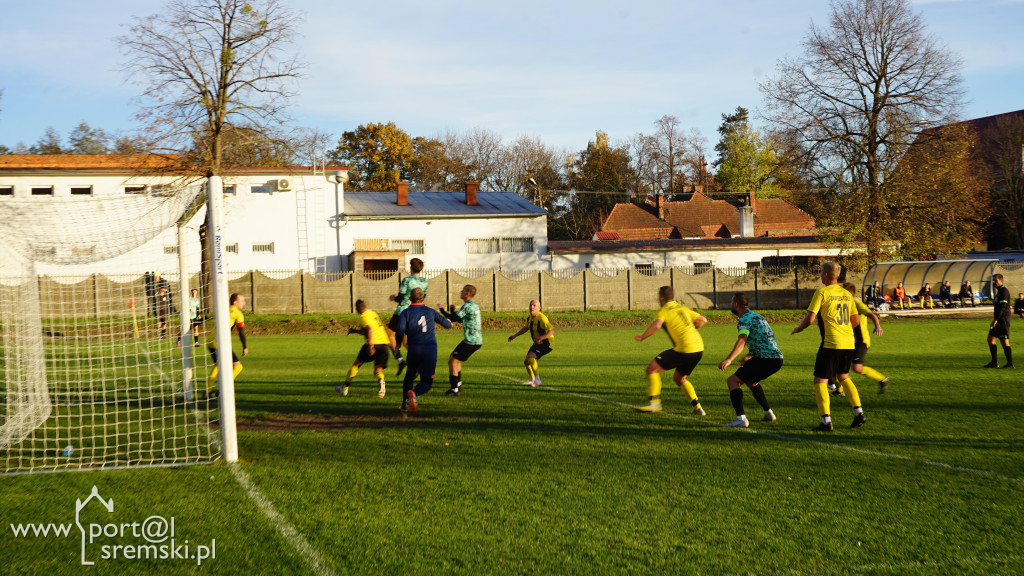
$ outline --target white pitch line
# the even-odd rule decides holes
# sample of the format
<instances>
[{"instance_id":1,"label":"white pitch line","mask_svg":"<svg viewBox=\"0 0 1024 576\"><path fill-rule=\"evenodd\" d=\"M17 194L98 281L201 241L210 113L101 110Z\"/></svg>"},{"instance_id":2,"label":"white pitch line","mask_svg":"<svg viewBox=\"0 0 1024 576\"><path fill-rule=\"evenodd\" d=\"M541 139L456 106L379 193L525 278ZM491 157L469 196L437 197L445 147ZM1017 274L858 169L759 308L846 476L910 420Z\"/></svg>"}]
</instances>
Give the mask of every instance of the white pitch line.
<instances>
[{"instance_id":1,"label":"white pitch line","mask_svg":"<svg viewBox=\"0 0 1024 576\"><path fill-rule=\"evenodd\" d=\"M1024 478L1011 477L985 470L957 466L942 462L896 454L880 452L811 439L791 436L770 432L764 432L748 428L740 428L739 430L747 433L760 435L773 438L798 442L843 450L868 455L912 462L942 468L953 471L975 474L995 479L1020 483L1024 483ZM543 387L539 389L559 393L608 404L633 409L632 405L616 401L563 390L551 387ZM707 423L707 419L664 411L661 414L679 418ZM518 379L502 374L486 372L481 373L506 379L519 383Z\"/></svg>"},{"instance_id":2,"label":"white pitch line","mask_svg":"<svg viewBox=\"0 0 1024 576\"><path fill-rule=\"evenodd\" d=\"M232 463L228 466L236 480L246 491L250 497L270 522L307 563L318 576L335 576L334 572L319 553L312 547L302 534L295 529L277 510L269 499L257 488L248 475L237 463Z\"/></svg>"}]
</instances>

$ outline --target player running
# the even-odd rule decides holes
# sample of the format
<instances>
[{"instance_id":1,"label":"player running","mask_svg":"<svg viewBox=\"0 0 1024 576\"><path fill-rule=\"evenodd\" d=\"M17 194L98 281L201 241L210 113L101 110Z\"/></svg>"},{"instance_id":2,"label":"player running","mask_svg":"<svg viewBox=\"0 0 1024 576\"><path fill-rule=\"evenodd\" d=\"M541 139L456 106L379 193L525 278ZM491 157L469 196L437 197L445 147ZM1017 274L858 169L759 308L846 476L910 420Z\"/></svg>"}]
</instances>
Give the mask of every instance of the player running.
<instances>
[{"instance_id":1,"label":"player running","mask_svg":"<svg viewBox=\"0 0 1024 576\"><path fill-rule=\"evenodd\" d=\"M406 361L401 354L401 339L395 339L400 314L410 305L410 293L416 288L420 288L425 298L430 282L424 277L419 275L424 267L423 261L418 258L412 258L409 263L412 274L404 278L401 282L398 294L389 296L389 300L397 302L396 309L389 322L388 326L389 346L398 364L397 375L401 375L406 366Z\"/></svg>"},{"instance_id":2,"label":"player running","mask_svg":"<svg viewBox=\"0 0 1024 576\"><path fill-rule=\"evenodd\" d=\"M229 319L230 323L229 330L236 329L242 346L242 357L247 356L248 352L246 335L244 329L244 317L242 310L247 302L244 296L238 293L234 293L230 295ZM218 369L217 360L217 346L215 336L215 332L211 331L207 346L211 354L214 366L208 378L206 391L204 395L210 398L218 396L218 391L213 389L217 382ZM233 367L233 378L236 378L243 369L240 359L232 351Z\"/></svg>"},{"instance_id":3,"label":"player running","mask_svg":"<svg viewBox=\"0 0 1024 576\"><path fill-rule=\"evenodd\" d=\"M737 327L739 334L737 341L729 355L719 365L719 369L723 371L740 355L745 347L751 351L748 358L727 381L731 401L737 416L727 427L749 427L749 422L744 411L742 383L747 385L755 399L764 411L762 420L766 422L776 421L776 417L769 405L760 382L766 379L780 370L783 364L783 356L771 327L763 317L749 309L749 300L745 293L735 293L731 300L730 307L733 314L739 317Z\"/></svg>"},{"instance_id":4,"label":"player running","mask_svg":"<svg viewBox=\"0 0 1024 576\"><path fill-rule=\"evenodd\" d=\"M805 317L791 334L797 334L817 320L822 341L817 354L813 373L816 399L822 422L813 431L832 432L833 428L830 413L830 400L825 386L833 376L843 388L854 411L854 418L850 428L860 427L866 420L857 390L849 376L855 345L854 329L858 328L860 321L852 296L837 283L841 268L839 264L828 261L821 265L820 280L824 286L815 291Z\"/></svg>"},{"instance_id":5,"label":"player running","mask_svg":"<svg viewBox=\"0 0 1024 576\"><path fill-rule=\"evenodd\" d=\"M458 396L462 387L461 372L462 363L468 360L470 356L483 346L480 308L472 299L477 291L475 286L466 284L460 292L460 298L464 303L456 313L452 304L452 310L448 312L441 310L443 315L453 323L457 322L463 325L464 338L451 353L448 362L450 389L445 392L445 396Z\"/></svg>"},{"instance_id":6,"label":"player running","mask_svg":"<svg viewBox=\"0 0 1024 576\"><path fill-rule=\"evenodd\" d=\"M539 359L552 351L555 330L545 314L541 313L541 303L537 300L531 300L529 306L529 317L524 327L508 338L509 343L529 330L533 344L532 344L524 360L524 361L530 379L523 384L534 387L539 387L541 383L538 364Z\"/></svg>"},{"instance_id":7,"label":"player running","mask_svg":"<svg viewBox=\"0 0 1024 576\"><path fill-rule=\"evenodd\" d=\"M408 371L405 376L403 384L404 397L400 410L416 412L418 408L418 398L431 390L435 374L437 355L437 344L434 328L435 322L449 329L453 324L434 309L423 305L425 295L423 290L417 286L410 293L410 306L403 311L399 318L396 334L396 339L399 344L405 343L408 351ZM414 386L417 374L420 378L420 382Z\"/></svg>"},{"instance_id":8,"label":"player running","mask_svg":"<svg viewBox=\"0 0 1024 576\"><path fill-rule=\"evenodd\" d=\"M703 340L697 330L708 322L705 317L674 301L674 289L670 286L662 286L657 294L661 307L654 320L643 334L635 336L635 340L640 342L651 336L661 328L664 328L673 344L673 348L664 351L653 359L646 369L648 402L635 408L639 411L653 413L662 411L661 392L662 383L660 373L675 368L673 379L689 398L695 414L702 416L706 414L699 401L693 386L688 377L701 359L704 348Z\"/></svg>"},{"instance_id":9,"label":"player running","mask_svg":"<svg viewBox=\"0 0 1024 576\"><path fill-rule=\"evenodd\" d=\"M364 301L360 299L355 302L356 311L360 314L359 321L359 328L349 328L348 334L361 334L366 336L366 343L361 348L354 363L349 370L344 385L334 388L344 396L348 395L350 384L357 374L361 365L372 360L374 364L374 373L378 382L378 398L385 398L386 386L384 372L388 363L388 350L389 340L385 327L376 312L369 309Z\"/></svg>"},{"instance_id":10,"label":"player running","mask_svg":"<svg viewBox=\"0 0 1024 576\"><path fill-rule=\"evenodd\" d=\"M852 361L852 368L855 373L864 375L879 383L879 394L885 393L890 379L874 369L865 365L866 355L871 344L870 333L865 319L870 319L874 326L874 335L881 336L884 332L880 325L881 320L879 316L869 309L867 305L855 298L856 287L853 283L847 282L842 285L854 298L856 309L861 321L858 329L854 331L855 337L855 352Z\"/></svg>"},{"instance_id":11,"label":"player running","mask_svg":"<svg viewBox=\"0 0 1024 576\"><path fill-rule=\"evenodd\" d=\"M997 368L997 339L1001 343L1006 360L1006 364L1001 368L1008 369L1014 369L1012 354L1009 338L1011 317L1010 294L1008 288L1004 286L1004 279L1002 274L995 274L992 279L997 289L995 299L994 318L990 325L988 340L991 357L991 362L983 367L988 368Z\"/></svg>"}]
</instances>

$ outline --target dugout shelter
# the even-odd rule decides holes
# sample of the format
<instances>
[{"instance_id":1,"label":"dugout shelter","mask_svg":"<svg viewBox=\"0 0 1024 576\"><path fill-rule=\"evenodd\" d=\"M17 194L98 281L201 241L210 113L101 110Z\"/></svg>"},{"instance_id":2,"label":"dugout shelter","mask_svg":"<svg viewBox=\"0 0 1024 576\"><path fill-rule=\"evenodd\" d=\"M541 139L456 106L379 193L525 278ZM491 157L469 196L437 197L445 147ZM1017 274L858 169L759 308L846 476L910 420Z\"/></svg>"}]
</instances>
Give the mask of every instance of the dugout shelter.
<instances>
[{"instance_id":1,"label":"dugout shelter","mask_svg":"<svg viewBox=\"0 0 1024 576\"><path fill-rule=\"evenodd\" d=\"M875 281L879 282L883 295L891 296L898 283L902 282L907 294L915 301L918 290L926 283L931 284L933 298L938 299L940 286L948 279L953 295L957 294L963 284L970 280L974 297L980 301L991 300L993 293L992 276L999 261L995 259L973 259L969 260L949 260L894 262L877 263L864 276L861 293L863 297Z\"/></svg>"}]
</instances>

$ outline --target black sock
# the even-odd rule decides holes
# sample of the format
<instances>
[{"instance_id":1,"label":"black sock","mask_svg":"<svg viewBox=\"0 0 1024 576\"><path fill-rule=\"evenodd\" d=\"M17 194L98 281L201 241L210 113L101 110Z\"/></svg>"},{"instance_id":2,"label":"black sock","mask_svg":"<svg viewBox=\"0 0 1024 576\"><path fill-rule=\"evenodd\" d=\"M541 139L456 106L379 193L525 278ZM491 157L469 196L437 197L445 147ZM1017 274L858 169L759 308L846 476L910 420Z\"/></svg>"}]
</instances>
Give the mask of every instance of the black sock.
<instances>
[{"instance_id":1,"label":"black sock","mask_svg":"<svg viewBox=\"0 0 1024 576\"><path fill-rule=\"evenodd\" d=\"M743 392L741 388L730 389L730 398L737 416L745 415L743 404Z\"/></svg>"},{"instance_id":2,"label":"black sock","mask_svg":"<svg viewBox=\"0 0 1024 576\"><path fill-rule=\"evenodd\" d=\"M749 387L752 395L764 411L770 410L770 406L765 396L762 386L758 384L755 384Z\"/></svg>"},{"instance_id":3,"label":"black sock","mask_svg":"<svg viewBox=\"0 0 1024 576\"><path fill-rule=\"evenodd\" d=\"M1003 349L1004 354L1006 358L1007 364L1013 364L1011 347L1009 346L1004 346Z\"/></svg>"},{"instance_id":4,"label":"black sock","mask_svg":"<svg viewBox=\"0 0 1024 576\"><path fill-rule=\"evenodd\" d=\"M997 346L994 344L990 344L991 363L996 365L997 361Z\"/></svg>"},{"instance_id":5,"label":"black sock","mask_svg":"<svg viewBox=\"0 0 1024 576\"><path fill-rule=\"evenodd\" d=\"M457 374L450 374L449 376L449 380L451 389L454 389L458 387L459 381L459 375Z\"/></svg>"}]
</instances>

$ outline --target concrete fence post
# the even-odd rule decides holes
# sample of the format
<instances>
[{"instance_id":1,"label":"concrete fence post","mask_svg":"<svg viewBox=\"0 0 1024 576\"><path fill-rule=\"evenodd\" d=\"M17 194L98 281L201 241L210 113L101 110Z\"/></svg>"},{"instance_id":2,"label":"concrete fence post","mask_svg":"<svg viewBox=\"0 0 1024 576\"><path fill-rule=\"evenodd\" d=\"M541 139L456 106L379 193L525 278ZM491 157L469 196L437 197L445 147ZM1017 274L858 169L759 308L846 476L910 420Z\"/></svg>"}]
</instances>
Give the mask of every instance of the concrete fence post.
<instances>
[{"instance_id":1,"label":"concrete fence post","mask_svg":"<svg viewBox=\"0 0 1024 576\"><path fill-rule=\"evenodd\" d=\"M753 272L754 278L755 307L756 308L760 309L759 295L758 274L758 268L754 268Z\"/></svg>"},{"instance_id":2,"label":"concrete fence post","mask_svg":"<svg viewBox=\"0 0 1024 576\"><path fill-rule=\"evenodd\" d=\"M582 272L583 276L583 310L585 313L588 309L588 270L585 268Z\"/></svg>"},{"instance_id":3,"label":"concrete fence post","mask_svg":"<svg viewBox=\"0 0 1024 576\"><path fill-rule=\"evenodd\" d=\"M713 294L712 309L717 309L718 307L717 279L717 267L712 265L712 292Z\"/></svg>"},{"instance_id":4,"label":"concrete fence post","mask_svg":"<svg viewBox=\"0 0 1024 576\"><path fill-rule=\"evenodd\" d=\"M492 303L492 310L497 313L498 309L498 298L499 296L497 286L498 271L492 270Z\"/></svg>"},{"instance_id":5,"label":"concrete fence post","mask_svg":"<svg viewBox=\"0 0 1024 576\"><path fill-rule=\"evenodd\" d=\"M305 271L300 269L299 274L300 272L300 309L302 314L305 314L307 311L306 299L305 282Z\"/></svg>"},{"instance_id":6,"label":"concrete fence post","mask_svg":"<svg viewBox=\"0 0 1024 576\"><path fill-rule=\"evenodd\" d=\"M800 308L799 285L799 272L798 267L794 267L794 286L795 306L798 310Z\"/></svg>"},{"instance_id":7,"label":"concrete fence post","mask_svg":"<svg viewBox=\"0 0 1024 576\"><path fill-rule=\"evenodd\" d=\"M537 275L538 285L538 300L543 306L544 300L544 294L543 277L542 272L538 271Z\"/></svg>"},{"instance_id":8,"label":"concrete fence post","mask_svg":"<svg viewBox=\"0 0 1024 576\"><path fill-rule=\"evenodd\" d=\"M626 293L627 301L627 310L632 310L632 269L628 268L626 271L627 285L627 295Z\"/></svg>"},{"instance_id":9,"label":"concrete fence post","mask_svg":"<svg viewBox=\"0 0 1024 576\"><path fill-rule=\"evenodd\" d=\"M250 269L249 276L250 294L251 308L254 314L258 312L257 307L257 295L254 276L255 272Z\"/></svg>"}]
</instances>

